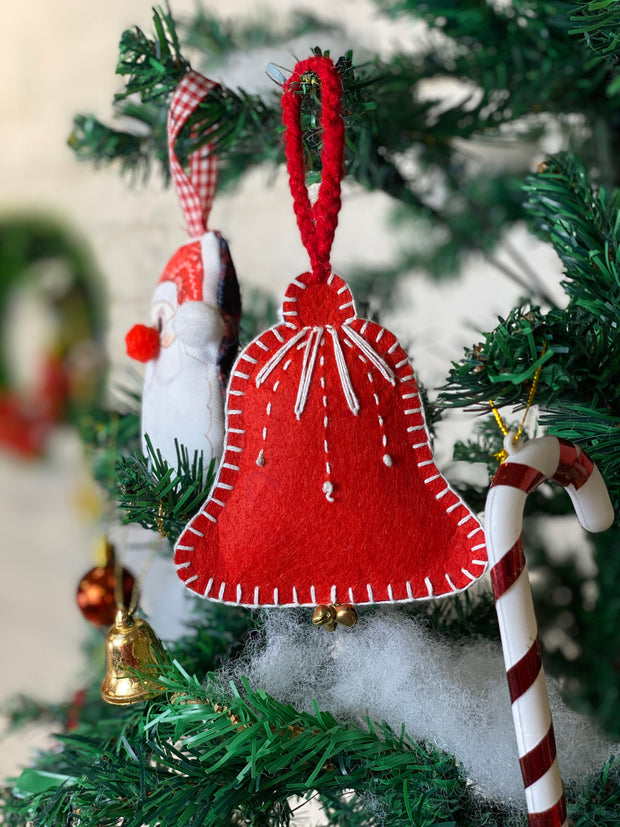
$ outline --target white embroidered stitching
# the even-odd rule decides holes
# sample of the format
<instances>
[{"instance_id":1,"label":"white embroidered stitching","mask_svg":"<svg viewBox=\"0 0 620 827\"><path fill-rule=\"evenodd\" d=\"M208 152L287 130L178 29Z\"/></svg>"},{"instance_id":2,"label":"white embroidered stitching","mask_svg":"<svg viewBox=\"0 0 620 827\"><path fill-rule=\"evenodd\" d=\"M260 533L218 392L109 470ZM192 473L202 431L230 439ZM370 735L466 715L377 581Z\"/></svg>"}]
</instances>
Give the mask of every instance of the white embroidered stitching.
<instances>
[{"instance_id":1,"label":"white embroidered stitching","mask_svg":"<svg viewBox=\"0 0 620 827\"><path fill-rule=\"evenodd\" d=\"M294 411L298 420L300 419L306 405L313 372L319 347L321 343L324 330L322 327L315 327L312 331L307 341L304 353L302 368L296 401Z\"/></svg>"},{"instance_id":2,"label":"white embroidered stitching","mask_svg":"<svg viewBox=\"0 0 620 827\"><path fill-rule=\"evenodd\" d=\"M384 377L388 381L395 386L395 376L392 370L387 363L353 327L347 325L343 325L346 329L346 333L364 354L368 358Z\"/></svg>"},{"instance_id":3,"label":"white embroidered stitching","mask_svg":"<svg viewBox=\"0 0 620 827\"><path fill-rule=\"evenodd\" d=\"M208 595L212 587L213 583L213 577L211 577L208 582L204 592L203 595L205 597Z\"/></svg>"},{"instance_id":4,"label":"white embroidered stitching","mask_svg":"<svg viewBox=\"0 0 620 827\"><path fill-rule=\"evenodd\" d=\"M357 416L359 412L360 405L353 388L348 370L340 344L336 329L330 328L329 332L332 338L334 354L338 371L346 401L353 414Z\"/></svg>"},{"instance_id":5,"label":"white embroidered stitching","mask_svg":"<svg viewBox=\"0 0 620 827\"><path fill-rule=\"evenodd\" d=\"M259 387L267 378L288 352L296 343L308 333L308 328L304 327L294 336L286 342L283 347L279 348L265 364L258 373L256 377L256 386ZM280 337L281 341L284 342L284 338ZM276 332L275 328L272 328L273 332Z\"/></svg>"}]
</instances>

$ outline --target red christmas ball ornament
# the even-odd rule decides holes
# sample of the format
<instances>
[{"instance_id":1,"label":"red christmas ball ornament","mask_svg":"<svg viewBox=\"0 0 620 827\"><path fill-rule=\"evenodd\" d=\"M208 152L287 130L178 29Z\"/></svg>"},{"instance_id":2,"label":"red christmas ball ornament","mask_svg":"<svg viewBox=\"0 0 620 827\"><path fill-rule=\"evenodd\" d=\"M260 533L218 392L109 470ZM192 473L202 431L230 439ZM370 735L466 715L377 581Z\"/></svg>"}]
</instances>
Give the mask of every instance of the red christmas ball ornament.
<instances>
[{"instance_id":1,"label":"red christmas ball ornament","mask_svg":"<svg viewBox=\"0 0 620 827\"><path fill-rule=\"evenodd\" d=\"M115 589L116 577L116 570L112 546L107 546L107 559L105 565L92 568L82 578L79 583L76 596L78 607L87 620L97 626L110 626L115 620L117 609ZM122 581L122 598L124 606L128 608L133 596L135 585L135 579L129 570L123 567L121 571Z\"/></svg>"}]
</instances>

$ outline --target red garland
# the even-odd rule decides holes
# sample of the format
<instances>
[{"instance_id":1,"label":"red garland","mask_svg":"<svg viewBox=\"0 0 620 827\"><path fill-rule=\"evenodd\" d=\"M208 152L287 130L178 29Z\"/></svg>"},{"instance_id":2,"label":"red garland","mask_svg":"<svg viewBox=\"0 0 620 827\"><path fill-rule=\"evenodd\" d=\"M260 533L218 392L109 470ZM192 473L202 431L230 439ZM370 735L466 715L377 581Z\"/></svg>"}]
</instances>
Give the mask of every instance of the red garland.
<instances>
[{"instance_id":1,"label":"red garland","mask_svg":"<svg viewBox=\"0 0 620 827\"><path fill-rule=\"evenodd\" d=\"M345 134L341 103L342 88L339 75L330 58L325 56L315 56L297 64L293 73L285 85L282 101L283 121L286 128L285 137L285 149L295 212L302 239L312 263L312 281L325 283L330 274L330 254L341 204L340 186L343 175L344 144ZM303 158L302 130L300 121L301 95L299 90L303 76L309 73L316 75L320 81L322 106L321 123L323 130L322 177L318 199L313 207L310 202L306 185Z\"/></svg>"}]
</instances>

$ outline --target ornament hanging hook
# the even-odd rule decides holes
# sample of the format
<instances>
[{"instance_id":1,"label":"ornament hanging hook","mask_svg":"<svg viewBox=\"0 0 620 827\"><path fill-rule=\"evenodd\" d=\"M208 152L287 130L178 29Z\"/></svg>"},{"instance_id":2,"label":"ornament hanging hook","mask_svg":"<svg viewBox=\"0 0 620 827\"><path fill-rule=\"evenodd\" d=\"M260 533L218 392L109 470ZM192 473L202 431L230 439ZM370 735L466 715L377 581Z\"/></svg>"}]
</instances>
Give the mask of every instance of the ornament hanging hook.
<instances>
[{"instance_id":1,"label":"ornament hanging hook","mask_svg":"<svg viewBox=\"0 0 620 827\"><path fill-rule=\"evenodd\" d=\"M193 239L202 236L207 230L207 224L216 188L218 167L217 157L212 153L210 144L206 144L192 152L189 159L189 177L186 173L177 157L175 143L184 125L200 104L215 87L215 83L194 71L189 71L181 80L175 90L170 104L167 123L169 164L173 182L186 222L189 234Z\"/></svg>"},{"instance_id":2,"label":"ornament hanging hook","mask_svg":"<svg viewBox=\"0 0 620 827\"><path fill-rule=\"evenodd\" d=\"M298 225L304 245L311 259L313 280L324 283L330 275L330 255L341 204L340 193L344 159L344 126L341 101L342 87L339 74L330 58L326 56L315 56L306 60L298 62L291 76L285 83L282 101L282 115L285 128L285 147L290 186ZM321 117L320 122L323 132L323 144L321 156L322 173L320 189L316 202L311 205L305 178L303 140L301 120L302 90L308 87L314 90L320 88L321 100Z\"/></svg>"},{"instance_id":3,"label":"ornament hanging hook","mask_svg":"<svg viewBox=\"0 0 620 827\"><path fill-rule=\"evenodd\" d=\"M504 436L503 449L495 455L501 465L515 451L523 432L528 414L533 404L538 387L540 377L542 370L542 364L540 364L535 372L529 392L525 410L520 424L516 432L509 430L498 409L493 400L489 398L489 404L499 428ZM547 352L547 342L545 341L542 349L541 358Z\"/></svg>"}]
</instances>

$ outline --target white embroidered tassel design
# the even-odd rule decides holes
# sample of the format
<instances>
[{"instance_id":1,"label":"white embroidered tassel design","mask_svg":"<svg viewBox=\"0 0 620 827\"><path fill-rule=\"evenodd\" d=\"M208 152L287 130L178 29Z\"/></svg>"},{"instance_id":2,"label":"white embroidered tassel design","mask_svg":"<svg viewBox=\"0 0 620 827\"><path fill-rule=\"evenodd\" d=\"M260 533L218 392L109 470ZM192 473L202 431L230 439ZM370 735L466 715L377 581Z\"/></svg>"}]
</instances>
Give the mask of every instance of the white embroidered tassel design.
<instances>
[{"instance_id":1,"label":"white embroidered tassel design","mask_svg":"<svg viewBox=\"0 0 620 827\"><path fill-rule=\"evenodd\" d=\"M305 327L301 330L280 348L274 354L267 362L259 372L256 377L256 386L258 387L267 379L270 374L294 345L305 336L310 328Z\"/></svg>"},{"instance_id":2,"label":"white embroidered tassel design","mask_svg":"<svg viewBox=\"0 0 620 827\"><path fill-rule=\"evenodd\" d=\"M338 336L337 332L333 327L328 328L333 340L333 346L340 378L347 403L353 414L357 415L359 411L359 402L354 392Z\"/></svg>"},{"instance_id":3,"label":"white embroidered tassel design","mask_svg":"<svg viewBox=\"0 0 620 827\"><path fill-rule=\"evenodd\" d=\"M311 381L319 345L320 345L324 330L324 327L314 327L312 332L306 343L298 393L295 406L295 413L298 419L300 419L306 404Z\"/></svg>"},{"instance_id":4,"label":"white embroidered tassel design","mask_svg":"<svg viewBox=\"0 0 620 827\"><path fill-rule=\"evenodd\" d=\"M387 363L376 353L365 339L351 327L347 325L343 325L346 333L352 341L381 373L388 382L395 386L395 375Z\"/></svg>"},{"instance_id":5,"label":"white embroidered tassel design","mask_svg":"<svg viewBox=\"0 0 620 827\"><path fill-rule=\"evenodd\" d=\"M298 346L304 353L298 391L294 411L299 420L306 406L319 348L323 342L324 327L303 327L277 350L259 371L255 379L257 388L263 383L291 350L308 335L306 342ZM327 328L332 338L334 355L343 391L348 407L355 416L359 413L360 405L351 381L344 354L336 327L328 326ZM395 374L385 361L359 333L347 325L343 325L348 341L353 347L357 347L388 382L395 385Z\"/></svg>"}]
</instances>

